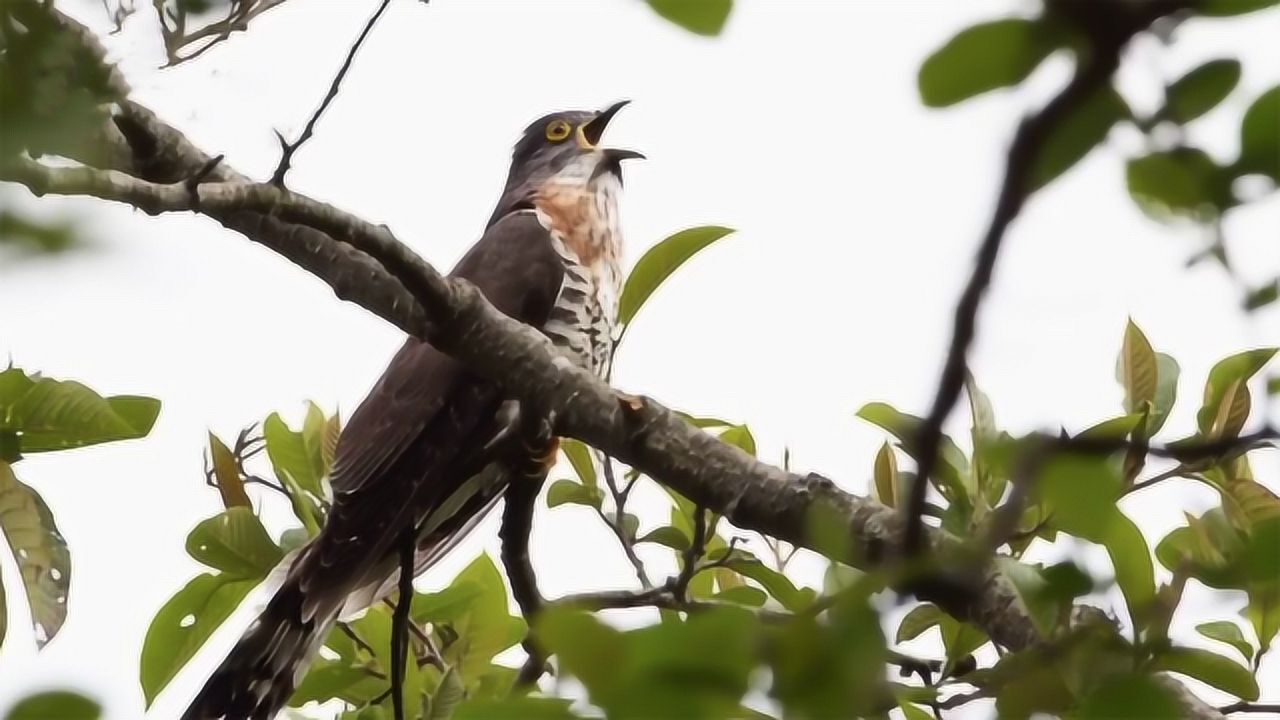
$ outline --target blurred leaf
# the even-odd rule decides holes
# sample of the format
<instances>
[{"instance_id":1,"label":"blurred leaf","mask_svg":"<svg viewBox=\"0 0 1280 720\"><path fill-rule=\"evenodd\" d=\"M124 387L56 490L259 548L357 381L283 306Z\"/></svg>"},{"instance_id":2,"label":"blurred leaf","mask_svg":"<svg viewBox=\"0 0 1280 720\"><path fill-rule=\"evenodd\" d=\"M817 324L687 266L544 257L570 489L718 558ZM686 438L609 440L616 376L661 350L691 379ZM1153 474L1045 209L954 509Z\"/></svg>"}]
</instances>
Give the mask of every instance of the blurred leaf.
<instances>
[{"instance_id":1,"label":"blurred leaf","mask_svg":"<svg viewBox=\"0 0 1280 720\"><path fill-rule=\"evenodd\" d=\"M1079 569L1069 563L1048 569L1023 563L1009 558L998 558L1000 570L1011 582L1042 640L1047 640L1052 637L1059 624L1069 611L1074 598L1087 593L1093 588L1091 582Z\"/></svg>"},{"instance_id":2,"label":"blurred leaf","mask_svg":"<svg viewBox=\"0 0 1280 720\"><path fill-rule=\"evenodd\" d=\"M1197 425L1202 433L1208 433L1212 428L1228 391L1232 391L1232 402L1239 403L1243 384L1265 366L1278 350L1274 346L1237 353L1216 363L1210 371L1206 384L1203 404L1197 415Z\"/></svg>"},{"instance_id":3,"label":"blurred leaf","mask_svg":"<svg viewBox=\"0 0 1280 720\"><path fill-rule=\"evenodd\" d=\"M1166 119L1179 124L1184 124L1211 110L1227 97L1236 86L1240 78L1241 68L1239 61L1232 59L1214 59L1193 69L1169 86L1166 105L1157 115L1157 119Z\"/></svg>"},{"instance_id":4,"label":"blurred leaf","mask_svg":"<svg viewBox=\"0 0 1280 720\"><path fill-rule=\"evenodd\" d=\"M1202 15L1223 17L1249 13L1275 6L1280 0L1203 0L1196 8L1196 12Z\"/></svg>"},{"instance_id":5,"label":"blurred leaf","mask_svg":"<svg viewBox=\"0 0 1280 720\"><path fill-rule=\"evenodd\" d=\"M1205 151L1192 148L1177 148L1172 150L1155 152L1128 161L1126 175L1129 192L1140 208L1153 219L1162 220L1179 217L1187 217L1203 221L1216 217L1234 204L1230 188L1230 177Z\"/></svg>"},{"instance_id":6,"label":"blurred leaf","mask_svg":"<svg viewBox=\"0 0 1280 720\"><path fill-rule=\"evenodd\" d=\"M604 710L610 718L696 717L701 718L727 718L737 707L747 688L747 677L755 663L756 621L751 612L730 608L719 608L695 614L683 621L668 622L625 633L610 629L585 614L551 608L539 618L538 635L559 658L563 669L579 678L587 689L591 702Z\"/></svg>"},{"instance_id":7,"label":"blurred leaf","mask_svg":"<svg viewBox=\"0 0 1280 720\"><path fill-rule=\"evenodd\" d=\"M11 368L1 373L0 390L0 435L16 433L20 435L19 450L26 453L44 452L81 447L95 444L142 437L149 433L159 412L160 402L151 398L132 396L102 397L79 382L41 378L31 382L20 369Z\"/></svg>"},{"instance_id":8,"label":"blurred leaf","mask_svg":"<svg viewBox=\"0 0 1280 720\"><path fill-rule=\"evenodd\" d=\"M785 608L792 612L800 612L810 605L812 600L811 595L797 588L789 578L765 565L757 559L738 559L729 561L725 566L758 583Z\"/></svg>"},{"instance_id":9,"label":"blurred leaf","mask_svg":"<svg viewBox=\"0 0 1280 720\"><path fill-rule=\"evenodd\" d=\"M452 720L575 720L579 717L570 710L571 700L559 698L531 697L510 697L498 700L490 700L468 699L459 704L452 716Z\"/></svg>"},{"instance_id":10,"label":"blurred leaf","mask_svg":"<svg viewBox=\"0 0 1280 720\"><path fill-rule=\"evenodd\" d=\"M1245 700L1256 700L1259 695L1259 689L1256 681L1248 669L1230 659L1211 651L1197 648L1172 647L1156 655L1152 664L1153 669L1181 673Z\"/></svg>"},{"instance_id":11,"label":"blurred leaf","mask_svg":"<svg viewBox=\"0 0 1280 720\"><path fill-rule=\"evenodd\" d=\"M1173 530L1161 540L1156 549L1156 556L1164 567L1172 571L1186 564L1190 567L1191 577L1211 587L1218 589L1244 588L1247 584L1247 574L1241 563L1245 548L1243 535L1226 519L1225 511L1221 507L1212 509L1199 517L1187 516L1188 525Z\"/></svg>"},{"instance_id":12,"label":"blurred leaf","mask_svg":"<svg viewBox=\"0 0 1280 720\"><path fill-rule=\"evenodd\" d=\"M1170 693L1167 689L1156 682L1151 676L1134 674L1111 679L1103 683L1083 700L1077 714L1072 716L1086 720L1114 720L1119 717L1128 720L1159 720L1183 716L1184 708Z\"/></svg>"},{"instance_id":13,"label":"blurred leaf","mask_svg":"<svg viewBox=\"0 0 1280 720\"><path fill-rule=\"evenodd\" d=\"M1231 646L1241 653L1246 661L1250 661L1253 656L1253 645L1248 641L1235 623L1228 621L1214 621L1197 625L1195 630L1205 637L1225 643Z\"/></svg>"},{"instance_id":14,"label":"blurred leaf","mask_svg":"<svg viewBox=\"0 0 1280 720\"><path fill-rule=\"evenodd\" d=\"M928 57L921 66L918 77L918 85L923 104L932 107L946 107L987 91L1020 83L1051 53L1060 46L1061 38L1045 21L1017 18L1011 18L974 25L960 32Z\"/></svg>"},{"instance_id":15,"label":"blurred leaf","mask_svg":"<svg viewBox=\"0 0 1280 720\"><path fill-rule=\"evenodd\" d=\"M938 607L930 603L923 603L912 609L900 622L896 635L895 642L900 643L914 639L931 628L939 624L944 615Z\"/></svg>"},{"instance_id":16,"label":"blurred leaf","mask_svg":"<svg viewBox=\"0 0 1280 720\"><path fill-rule=\"evenodd\" d=\"M617 322L619 326L629 325L640 309L652 294L672 273L702 249L733 232L730 228L714 226L702 226L679 231L656 244L639 259L625 282L619 301ZM684 0L663 0L663 4L685 6ZM696 5L704 0L698 0L690 5Z\"/></svg>"},{"instance_id":17,"label":"blurred leaf","mask_svg":"<svg viewBox=\"0 0 1280 720\"><path fill-rule=\"evenodd\" d=\"M234 507L199 523L188 536L185 549L192 558L208 566L222 571L235 578L264 578L283 559L283 552L272 540L258 518L250 508Z\"/></svg>"},{"instance_id":18,"label":"blurred leaf","mask_svg":"<svg viewBox=\"0 0 1280 720\"><path fill-rule=\"evenodd\" d=\"M1263 173L1280 182L1280 85L1265 92L1254 101L1243 117L1241 129L1241 154L1236 166L1238 171L1244 173Z\"/></svg>"},{"instance_id":19,"label":"blurred leaf","mask_svg":"<svg viewBox=\"0 0 1280 720\"><path fill-rule=\"evenodd\" d=\"M678 552L682 552L688 549L691 543L691 538L678 528L668 525L656 528L638 539L637 542L651 542L663 545Z\"/></svg>"},{"instance_id":20,"label":"blurred leaf","mask_svg":"<svg viewBox=\"0 0 1280 720\"><path fill-rule=\"evenodd\" d=\"M741 605L749 607L762 607L767 601L767 595L760 589L746 585L742 585L726 589L712 596L713 600Z\"/></svg>"},{"instance_id":21,"label":"blurred leaf","mask_svg":"<svg viewBox=\"0 0 1280 720\"><path fill-rule=\"evenodd\" d=\"M569 438L563 438L560 442L560 448L567 458L582 484L590 488L598 488L598 480L591 449L580 441Z\"/></svg>"},{"instance_id":22,"label":"blurred leaf","mask_svg":"<svg viewBox=\"0 0 1280 720\"><path fill-rule=\"evenodd\" d=\"M1124 101L1109 84L1077 107L1056 126L1043 144L1028 178L1033 189L1040 189L1068 170L1084 157L1096 146L1105 140L1112 126L1118 121L1130 115L1129 110Z\"/></svg>"},{"instance_id":23,"label":"blurred leaf","mask_svg":"<svg viewBox=\"0 0 1280 720\"><path fill-rule=\"evenodd\" d=\"M97 703L76 693L64 691L49 691L25 697L14 705L5 716L5 720L98 720L101 716L101 708Z\"/></svg>"},{"instance_id":24,"label":"blurred leaf","mask_svg":"<svg viewBox=\"0 0 1280 720\"><path fill-rule=\"evenodd\" d=\"M37 646L42 647L58 633L66 618L71 569L71 560L65 540L58 530L50 509L37 492L17 479L10 465L0 460L0 530L13 554L27 597Z\"/></svg>"},{"instance_id":25,"label":"blurred leaf","mask_svg":"<svg viewBox=\"0 0 1280 720\"><path fill-rule=\"evenodd\" d=\"M0 568L0 647L2 647L7 633L7 622L8 612L5 587L3 581L3 568Z\"/></svg>"},{"instance_id":26,"label":"blurred leaf","mask_svg":"<svg viewBox=\"0 0 1280 720\"><path fill-rule=\"evenodd\" d=\"M554 482L548 490L546 503L550 509L565 504L575 504L599 508L603 500L603 495L597 487L583 485L571 480L563 479Z\"/></svg>"},{"instance_id":27,"label":"blurred leaf","mask_svg":"<svg viewBox=\"0 0 1280 720\"><path fill-rule=\"evenodd\" d=\"M898 707L903 714L904 720L934 720L934 716L929 712L916 705L909 703L899 703Z\"/></svg>"},{"instance_id":28,"label":"blurred leaf","mask_svg":"<svg viewBox=\"0 0 1280 720\"><path fill-rule=\"evenodd\" d=\"M875 460L873 475L876 498L888 507L896 507L896 488L898 480L898 473L896 461L892 448L886 441L878 451Z\"/></svg>"},{"instance_id":29,"label":"blurred leaf","mask_svg":"<svg viewBox=\"0 0 1280 720\"><path fill-rule=\"evenodd\" d=\"M1140 413L1149 404L1154 404L1158 381L1158 368L1155 354L1146 337L1131 318L1127 324L1120 353L1117 358L1116 371L1117 380L1125 392L1123 407L1127 413Z\"/></svg>"},{"instance_id":30,"label":"blurred leaf","mask_svg":"<svg viewBox=\"0 0 1280 720\"><path fill-rule=\"evenodd\" d=\"M263 432L268 456L278 477L284 480L286 476L294 484L316 497L323 497L321 482L325 469L321 450L323 439L315 433L324 431L313 429L311 437L304 434L307 426L304 421L304 431L293 431L278 414L273 412L263 423Z\"/></svg>"},{"instance_id":31,"label":"blurred leaf","mask_svg":"<svg viewBox=\"0 0 1280 720\"><path fill-rule=\"evenodd\" d=\"M431 698L429 720L450 720L457 706L465 697L465 689L456 671L450 667L445 672L435 692Z\"/></svg>"},{"instance_id":32,"label":"blurred leaf","mask_svg":"<svg viewBox=\"0 0 1280 720\"><path fill-rule=\"evenodd\" d=\"M82 239L73 226L65 222L53 223L27 218L9 210L0 210L0 246L8 245L40 253L59 253L73 248L82 243Z\"/></svg>"},{"instance_id":33,"label":"blurred leaf","mask_svg":"<svg viewBox=\"0 0 1280 720\"><path fill-rule=\"evenodd\" d=\"M1244 307L1246 311L1255 311L1273 303L1280 298L1280 278L1275 278L1269 282L1252 289L1248 292L1244 302Z\"/></svg>"},{"instance_id":34,"label":"blurred leaf","mask_svg":"<svg viewBox=\"0 0 1280 720\"><path fill-rule=\"evenodd\" d=\"M239 507L250 508L251 504L244 489L244 485L239 473L234 455L230 449L213 433L209 431L208 436L209 450L211 463L218 489L225 508Z\"/></svg>"},{"instance_id":35,"label":"blurred leaf","mask_svg":"<svg viewBox=\"0 0 1280 720\"><path fill-rule=\"evenodd\" d=\"M659 15L693 33L706 36L719 35L723 28L732 9L733 0L647 0L651 8Z\"/></svg>"},{"instance_id":36,"label":"blurred leaf","mask_svg":"<svg viewBox=\"0 0 1280 720\"><path fill-rule=\"evenodd\" d=\"M1053 515L1055 525L1071 534L1097 542L1103 541L1117 512L1115 505L1122 485L1116 471L1104 456L1065 454L1056 454L1042 465L1038 488Z\"/></svg>"},{"instance_id":37,"label":"blurred leaf","mask_svg":"<svg viewBox=\"0 0 1280 720\"><path fill-rule=\"evenodd\" d=\"M721 427L728 427L735 424L719 418L712 417L696 416L683 412L677 411L674 413L693 426L702 429Z\"/></svg>"},{"instance_id":38,"label":"blurred leaf","mask_svg":"<svg viewBox=\"0 0 1280 720\"><path fill-rule=\"evenodd\" d=\"M783 717L813 718L879 717L895 701L884 682L886 651L878 616L858 594L845 594L829 609L827 622L820 622L812 615L800 615L771 630L766 652L772 672L771 694L783 704Z\"/></svg>"},{"instance_id":39,"label":"blurred leaf","mask_svg":"<svg viewBox=\"0 0 1280 720\"><path fill-rule=\"evenodd\" d=\"M1267 652L1272 642L1280 632L1280 593L1273 588L1251 588L1248 594L1249 602L1242 614L1251 624L1260 643L1256 658Z\"/></svg>"},{"instance_id":40,"label":"blurred leaf","mask_svg":"<svg viewBox=\"0 0 1280 720\"><path fill-rule=\"evenodd\" d=\"M157 695L191 658L210 636L235 609L247 594L259 583L259 579L239 579L224 575L202 574L191 581L162 606L153 619L147 631L143 646L140 667L140 678L147 708L151 705Z\"/></svg>"}]
</instances>

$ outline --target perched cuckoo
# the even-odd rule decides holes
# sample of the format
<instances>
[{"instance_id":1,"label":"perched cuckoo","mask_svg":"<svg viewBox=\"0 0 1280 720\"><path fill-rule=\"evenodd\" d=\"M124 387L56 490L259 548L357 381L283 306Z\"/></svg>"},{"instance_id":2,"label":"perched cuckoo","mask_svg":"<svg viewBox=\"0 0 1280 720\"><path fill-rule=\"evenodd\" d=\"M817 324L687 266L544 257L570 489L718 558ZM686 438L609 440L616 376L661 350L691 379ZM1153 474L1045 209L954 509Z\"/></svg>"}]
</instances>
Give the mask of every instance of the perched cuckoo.
<instances>
[{"instance_id":1,"label":"perched cuckoo","mask_svg":"<svg viewBox=\"0 0 1280 720\"><path fill-rule=\"evenodd\" d=\"M415 572L422 572L454 545L487 513L511 482L519 482L521 473L545 473L555 454L554 440L531 444L516 424L523 422L518 404L499 386L417 338L407 340L340 435L332 471L333 503L322 531L293 558L277 592L187 709L183 720L269 720L281 709L337 619L367 606L396 587L401 541L416 535ZM618 204L622 161L640 154L599 146L604 129L625 101L598 112L567 111L550 114L529 125L515 147L506 186L481 237L451 273L475 284L499 311L541 330L573 363L604 376L609 365L621 278Z\"/></svg>"}]
</instances>

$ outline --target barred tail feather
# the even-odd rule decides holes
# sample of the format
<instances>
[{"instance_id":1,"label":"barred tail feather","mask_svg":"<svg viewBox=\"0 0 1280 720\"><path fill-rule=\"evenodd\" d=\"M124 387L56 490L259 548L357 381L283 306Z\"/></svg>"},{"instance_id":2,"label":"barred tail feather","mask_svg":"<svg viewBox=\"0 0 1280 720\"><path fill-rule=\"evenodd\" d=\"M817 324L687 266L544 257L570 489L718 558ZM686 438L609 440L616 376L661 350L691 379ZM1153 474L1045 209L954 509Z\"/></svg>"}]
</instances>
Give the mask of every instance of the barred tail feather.
<instances>
[{"instance_id":1,"label":"barred tail feather","mask_svg":"<svg viewBox=\"0 0 1280 720\"><path fill-rule=\"evenodd\" d=\"M276 594L210 678L183 715L181 720L271 720L286 704L297 683L322 645L337 618L339 607L322 608L307 614L304 608L306 597L295 580L289 580Z\"/></svg>"}]
</instances>

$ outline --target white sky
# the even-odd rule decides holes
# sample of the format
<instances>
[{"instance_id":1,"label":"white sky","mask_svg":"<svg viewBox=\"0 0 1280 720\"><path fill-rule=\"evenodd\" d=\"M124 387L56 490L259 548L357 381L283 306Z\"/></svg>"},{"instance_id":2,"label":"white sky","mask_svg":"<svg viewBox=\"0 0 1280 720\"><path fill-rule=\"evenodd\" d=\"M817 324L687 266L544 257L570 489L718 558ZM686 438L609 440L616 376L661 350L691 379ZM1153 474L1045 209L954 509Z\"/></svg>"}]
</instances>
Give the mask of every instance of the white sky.
<instances>
[{"instance_id":1,"label":"white sky","mask_svg":"<svg viewBox=\"0 0 1280 720\"><path fill-rule=\"evenodd\" d=\"M722 38L698 39L657 18L639 0L396 1L375 30L313 140L297 155L290 186L387 225L431 262L447 268L478 235L504 179L511 143L528 120L550 110L634 100L610 130L609 143L643 150L650 160L629 166L624 211L629 261L674 229L721 223L740 230L690 263L647 305L619 357L616 384L679 408L750 422L767 460L790 446L795 467L822 472L863 494L881 433L853 417L863 403L878 399L923 414L935 388L953 307L992 204L1006 143L1019 115L1060 87L1071 67L1067 57L1052 57L1022 90L999 92L942 112L922 109L913 86L919 61L959 28L1033 3L740 0ZM15 471L47 499L74 554L69 619L55 642L36 654L10 558L3 559L11 609L0 708L34 689L71 684L103 699L109 720L135 719L143 713L136 669L143 636L155 609L200 569L182 550L189 528L220 509L216 493L202 486L200 451L209 427L226 437L277 408L296 420L307 398L346 413L358 403L400 341L396 331L273 254L201 218L155 217L86 200L42 199L4 188L0 201L33 212L75 217L94 247L77 255L0 264L0 352L27 369L84 381L106 394L145 393L164 400L161 418L148 440L27 458ZM1123 157L1141 151L1141 136L1126 128L1031 203L1008 237L972 356L975 373L1009 431L1077 429L1120 412L1112 365L1127 316L1182 364L1181 402L1165 432L1170 439L1189 433L1206 371L1222 355L1280 340L1280 306L1244 318L1234 286L1215 266L1182 267L1206 239L1197 228L1165 228L1140 215L1123 190ZM294 0L195 62L162 72L160 40L147 3L108 44L144 103L240 170L265 179L277 160L273 128L296 137L376 1ZM1240 87L1221 107L1192 126L1191 137L1221 159L1233 158L1243 107L1280 77L1280 15L1274 12L1240 20L1189 22L1169 49L1146 37L1135 44L1120 83L1136 107L1151 109L1161 84L1204 60L1228 54L1245 61ZM630 585L630 570L598 521L585 510L561 508L538 515L532 553L546 594ZM1226 228L1240 273L1257 284L1280 271L1279 193L1231 215ZM1215 499L1197 486L1172 482L1124 501L1152 542ZM1194 623L1235 617L1244 596L1194 588L1175 623L1175 637L1195 644ZM160 700L151 718L176 714L239 629L228 626ZM493 517L418 585L440 587L482 548L495 552ZM108 28L98 1L58 3L100 31ZM644 529L666 521L660 492L638 497ZM1280 701L1280 652L1263 665L1264 700ZM1280 452L1254 463L1261 481L1280 491ZM273 504L264 513L273 529L283 529L288 512ZM804 576L820 583L820 563L801 560ZM1106 574L1097 549L1073 548ZM660 576L670 552L650 552Z\"/></svg>"}]
</instances>

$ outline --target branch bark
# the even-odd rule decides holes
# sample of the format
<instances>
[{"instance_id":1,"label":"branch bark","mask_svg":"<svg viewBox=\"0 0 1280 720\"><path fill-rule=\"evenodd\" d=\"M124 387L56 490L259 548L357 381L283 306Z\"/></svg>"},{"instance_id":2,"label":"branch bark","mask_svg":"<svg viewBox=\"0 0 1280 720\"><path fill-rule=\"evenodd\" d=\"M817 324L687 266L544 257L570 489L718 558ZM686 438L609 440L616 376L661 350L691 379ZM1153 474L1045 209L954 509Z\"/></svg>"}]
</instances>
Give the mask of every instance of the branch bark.
<instances>
[{"instance_id":1,"label":"branch bark","mask_svg":"<svg viewBox=\"0 0 1280 720\"><path fill-rule=\"evenodd\" d=\"M0 167L0 180L16 181L36 192L91 196L128 203L149 213L197 211L269 248L328 283L340 298L354 302L411 334L426 339L480 373L504 384L512 393L554 413L557 433L577 438L634 467L735 524L800 546L814 547L806 530L814 509L821 506L842 520L856 549L853 564L870 569L904 545L906 525L897 511L839 489L831 480L816 474L801 476L763 462L697 428L653 400L621 395L592 375L563 363L540 333L496 311L470 283L442 275L396 239L390 230L284 188L252 182L223 163L210 168L210 157L144 107L123 100L104 135L112 145L113 169L55 168L26 160ZM1009 581L986 561L957 581L951 577L917 578L908 590L983 629L998 644L1014 650L1036 644L1039 635ZM944 552L963 549L959 540L927 527L921 530L923 548ZM1171 678L1192 717L1222 717ZM62 21L82 38L93 35L66 17ZM201 172L208 172L205 185L186 182Z\"/></svg>"}]
</instances>

